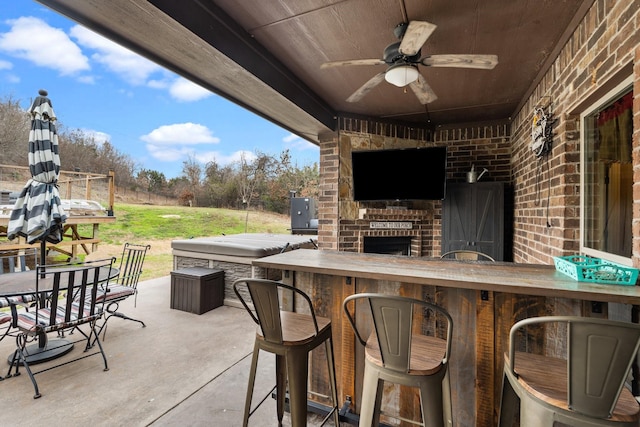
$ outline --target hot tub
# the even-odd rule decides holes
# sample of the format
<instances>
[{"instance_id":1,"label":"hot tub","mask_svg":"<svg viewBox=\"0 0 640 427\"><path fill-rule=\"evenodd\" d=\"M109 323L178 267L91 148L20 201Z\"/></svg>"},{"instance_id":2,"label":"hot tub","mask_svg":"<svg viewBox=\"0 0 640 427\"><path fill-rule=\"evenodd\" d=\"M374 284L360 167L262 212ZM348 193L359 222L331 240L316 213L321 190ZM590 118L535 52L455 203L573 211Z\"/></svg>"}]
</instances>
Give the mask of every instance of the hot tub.
<instances>
[{"instance_id":1,"label":"hot tub","mask_svg":"<svg viewBox=\"0 0 640 427\"><path fill-rule=\"evenodd\" d=\"M224 296L224 305L241 306L233 290L232 285L235 280L245 277L261 278L275 280L281 280L281 271L252 266L251 262L256 259L286 251L304 248L315 248L316 239L306 236L286 234L252 233L244 233L234 235L176 240L172 241L173 267L175 271L186 268L195 267L201 267L224 270L225 291Z\"/></svg>"}]
</instances>

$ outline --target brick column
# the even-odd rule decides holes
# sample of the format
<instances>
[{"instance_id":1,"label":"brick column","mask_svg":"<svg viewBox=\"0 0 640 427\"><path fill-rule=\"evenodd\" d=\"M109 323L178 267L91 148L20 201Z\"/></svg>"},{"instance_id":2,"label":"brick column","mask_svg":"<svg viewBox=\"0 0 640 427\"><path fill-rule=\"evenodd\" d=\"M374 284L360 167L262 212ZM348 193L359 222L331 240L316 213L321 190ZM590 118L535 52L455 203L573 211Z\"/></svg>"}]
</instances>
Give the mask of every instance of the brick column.
<instances>
[{"instance_id":1,"label":"brick column","mask_svg":"<svg viewBox=\"0 0 640 427\"><path fill-rule=\"evenodd\" d=\"M319 249L327 249L338 250L338 223L339 213L338 192L339 170L339 135L337 132L320 135L320 178L318 208L318 243Z\"/></svg>"}]
</instances>

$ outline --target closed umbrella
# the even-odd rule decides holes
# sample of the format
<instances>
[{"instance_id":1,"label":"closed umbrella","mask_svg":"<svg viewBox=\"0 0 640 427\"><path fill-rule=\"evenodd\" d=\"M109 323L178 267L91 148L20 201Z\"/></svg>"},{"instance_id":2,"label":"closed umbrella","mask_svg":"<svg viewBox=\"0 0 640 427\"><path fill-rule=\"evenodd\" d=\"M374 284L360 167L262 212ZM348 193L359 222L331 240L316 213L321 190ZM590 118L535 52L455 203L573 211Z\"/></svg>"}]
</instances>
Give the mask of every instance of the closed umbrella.
<instances>
[{"instance_id":1,"label":"closed umbrella","mask_svg":"<svg viewBox=\"0 0 640 427\"><path fill-rule=\"evenodd\" d=\"M29 149L28 158L31 177L25 185L15 203L7 229L7 237L11 240L19 236L25 237L28 244L39 241L41 245L41 265L46 264L46 242L57 243L61 242L63 237L63 224L67 218L61 203L57 185L60 169L57 132L55 124L56 118L52 105L45 90L40 90L39 95L33 102L28 111L31 116L31 129L29 135ZM69 351L73 348L69 341L62 339L48 341L45 333L39 336L38 343L27 347L28 359L30 364L45 362Z\"/></svg>"},{"instance_id":2,"label":"closed umbrella","mask_svg":"<svg viewBox=\"0 0 640 427\"><path fill-rule=\"evenodd\" d=\"M59 191L57 185L60 169L60 160L58 148L58 137L55 123L56 117L50 100L45 90L41 90L28 111L31 116L31 129L29 135L29 150L28 157L31 176L16 201L10 217L7 232L8 239L12 240L18 236L25 237L28 244L41 242L41 264L45 264L46 242L57 243L61 242L63 237L63 224L68 217L61 205Z\"/></svg>"}]
</instances>

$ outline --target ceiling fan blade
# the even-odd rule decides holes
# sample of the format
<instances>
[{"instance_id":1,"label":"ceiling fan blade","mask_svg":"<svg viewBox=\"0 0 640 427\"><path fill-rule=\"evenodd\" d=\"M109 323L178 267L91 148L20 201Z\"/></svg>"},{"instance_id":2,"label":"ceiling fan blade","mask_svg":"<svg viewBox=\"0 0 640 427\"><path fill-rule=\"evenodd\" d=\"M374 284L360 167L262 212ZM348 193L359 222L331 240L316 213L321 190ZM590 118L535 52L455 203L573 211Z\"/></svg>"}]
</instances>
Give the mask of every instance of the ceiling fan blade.
<instances>
[{"instance_id":1,"label":"ceiling fan blade","mask_svg":"<svg viewBox=\"0 0 640 427\"><path fill-rule=\"evenodd\" d=\"M437 67L475 68L476 69L493 69L498 63L498 59L496 55L480 55L450 54L445 54L441 55L434 55L425 57L419 62L426 66Z\"/></svg>"},{"instance_id":2,"label":"ceiling fan blade","mask_svg":"<svg viewBox=\"0 0 640 427\"><path fill-rule=\"evenodd\" d=\"M384 80L384 78L386 71L380 73L376 75L368 81L363 85L346 100L348 102L357 102L361 99L372 89Z\"/></svg>"},{"instance_id":3,"label":"ceiling fan blade","mask_svg":"<svg viewBox=\"0 0 640 427\"><path fill-rule=\"evenodd\" d=\"M322 64L320 68L322 69L340 66L366 65L381 65L385 64L384 60L380 59L357 59L353 60L347 60L327 62Z\"/></svg>"},{"instance_id":4,"label":"ceiling fan blade","mask_svg":"<svg viewBox=\"0 0 640 427\"><path fill-rule=\"evenodd\" d=\"M424 79L420 74L418 79L410 84L411 88L421 104L427 104L434 101L438 98L437 96L430 86Z\"/></svg>"},{"instance_id":5,"label":"ceiling fan blade","mask_svg":"<svg viewBox=\"0 0 640 427\"><path fill-rule=\"evenodd\" d=\"M435 24L423 21L411 21L401 41L399 48L399 52L405 55L410 56L416 55L429 37L437 27Z\"/></svg>"}]
</instances>

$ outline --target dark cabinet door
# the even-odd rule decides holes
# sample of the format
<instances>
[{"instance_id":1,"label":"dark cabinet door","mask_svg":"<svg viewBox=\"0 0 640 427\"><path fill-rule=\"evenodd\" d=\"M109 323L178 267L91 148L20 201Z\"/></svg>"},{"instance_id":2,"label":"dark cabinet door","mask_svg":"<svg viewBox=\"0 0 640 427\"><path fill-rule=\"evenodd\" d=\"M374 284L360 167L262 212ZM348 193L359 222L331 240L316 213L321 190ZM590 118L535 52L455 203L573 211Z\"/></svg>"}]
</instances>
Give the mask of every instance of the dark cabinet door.
<instances>
[{"instance_id":1,"label":"dark cabinet door","mask_svg":"<svg viewBox=\"0 0 640 427\"><path fill-rule=\"evenodd\" d=\"M452 184L448 186L446 198L443 203L443 231L442 252L460 249L475 250L489 255L498 260L504 260L504 184L497 182L477 183L471 184Z\"/></svg>"}]
</instances>

